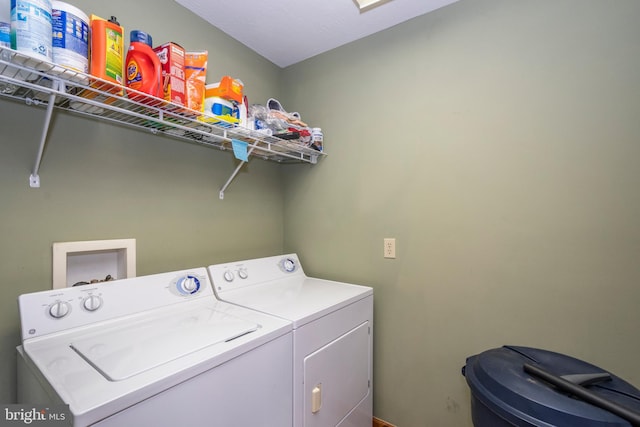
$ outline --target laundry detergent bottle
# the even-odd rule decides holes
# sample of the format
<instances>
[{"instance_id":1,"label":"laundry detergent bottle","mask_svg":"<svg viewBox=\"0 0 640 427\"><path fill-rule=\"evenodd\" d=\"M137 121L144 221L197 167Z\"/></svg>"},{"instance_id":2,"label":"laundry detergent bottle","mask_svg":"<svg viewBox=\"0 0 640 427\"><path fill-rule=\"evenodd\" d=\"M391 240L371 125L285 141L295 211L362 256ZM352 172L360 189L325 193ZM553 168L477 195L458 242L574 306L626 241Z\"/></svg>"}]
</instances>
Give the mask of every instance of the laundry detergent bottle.
<instances>
[{"instance_id":1,"label":"laundry detergent bottle","mask_svg":"<svg viewBox=\"0 0 640 427\"><path fill-rule=\"evenodd\" d=\"M162 78L162 70L160 60L152 48L152 39L150 35L141 31L133 30L130 34L130 44L127 52L125 64L126 81L125 82L126 87L132 89L148 94L155 97L161 97L163 93L161 84ZM127 91L127 96L131 99L141 101L146 98L132 91ZM149 98L144 101L149 102Z\"/></svg>"},{"instance_id":2,"label":"laundry detergent bottle","mask_svg":"<svg viewBox=\"0 0 640 427\"><path fill-rule=\"evenodd\" d=\"M112 16L109 21L92 14L90 18L91 35L89 68L91 74L100 78L119 85L123 85L123 64L122 60L124 47L123 36L124 29L119 24L116 17Z\"/></svg>"}]
</instances>

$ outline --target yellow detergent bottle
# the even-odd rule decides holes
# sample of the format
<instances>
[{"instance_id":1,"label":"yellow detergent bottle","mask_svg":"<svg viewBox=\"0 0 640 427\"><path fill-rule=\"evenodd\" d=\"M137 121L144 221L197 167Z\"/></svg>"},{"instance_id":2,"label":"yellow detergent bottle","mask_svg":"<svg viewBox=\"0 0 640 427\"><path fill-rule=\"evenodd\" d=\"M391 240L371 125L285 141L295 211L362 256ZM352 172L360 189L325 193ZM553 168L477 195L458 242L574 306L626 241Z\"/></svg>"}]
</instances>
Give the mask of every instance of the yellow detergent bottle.
<instances>
[{"instance_id":1,"label":"yellow detergent bottle","mask_svg":"<svg viewBox=\"0 0 640 427\"><path fill-rule=\"evenodd\" d=\"M97 78L91 80L90 85L92 89L83 90L78 96L104 104L113 104L118 98L106 94L123 95L123 65L124 43L123 39L124 29L119 24L116 18L112 16L108 21L93 14L90 18L91 33L90 38L90 50L89 73ZM74 109L94 114L102 114L105 110L97 105L74 101L69 104Z\"/></svg>"},{"instance_id":2,"label":"yellow detergent bottle","mask_svg":"<svg viewBox=\"0 0 640 427\"><path fill-rule=\"evenodd\" d=\"M116 18L112 16L109 21L92 14L90 19L91 23L91 50L90 73L95 76L113 83L123 85L124 29L119 24Z\"/></svg>"}]
</instances>

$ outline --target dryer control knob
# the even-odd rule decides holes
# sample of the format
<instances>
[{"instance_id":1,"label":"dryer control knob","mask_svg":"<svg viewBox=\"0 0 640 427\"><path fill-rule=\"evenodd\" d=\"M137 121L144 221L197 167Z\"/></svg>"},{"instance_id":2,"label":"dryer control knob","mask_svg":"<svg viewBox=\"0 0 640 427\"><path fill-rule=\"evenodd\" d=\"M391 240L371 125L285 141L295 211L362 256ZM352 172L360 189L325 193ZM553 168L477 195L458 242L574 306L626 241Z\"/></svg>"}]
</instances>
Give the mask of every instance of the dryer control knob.
<instances>
[{"instance_id":1,"label":"dryer control knob","mask_svg":"<svg viewBox=\"0 0 640 427\"><path fill-rule=\"evenodd\" d=\"M235 277L232 271L228 270L226 271L225 271L223 275L224 279L228 282L232 282L233 281Z\"/></svg>"},{"instance_id":2,"label":"dryer control knob","mask_svg":"<svg viewBox=\"0 0 640 427\"><path fill-rule=\"evenodd\" d=\"M297 267L296 261L291 258L287 258L282 261L281 265L283 269L286 273L291 273L295 271L296 271Z\"/></svg>"},{"instance_id":3,"label":"dryer control knob","mask_svg":"<svg viewBox=\"0 0 640 427\"><path fill-rule=\"evenodd\" d=\"M70 311L70 307L68 303L63 301L57 301L50 305L48 311L51 316L55 318L62 318L66 316Z\"/></svg>"},{"instance_id":4,"label":"dryer control knob","mask_svg":"<svg viewBox=\"0 0 640 427\"><path fill-rule=\"evenodd\" d=\"M248 272L246 268L240 268L238 271L238 276L242 279L247 279L248 277Z\"/></svg>"},{"instance_id":5,"label":"dryer control knob","mask_svg":"<svg viewBox=\"0 0 640 427\"><path fill-rule=\"evenodd\" d=\"M102 305L102 300L99 296L95 295L91 295L89 296L83 300L83 307L88 311L92 312L98 310Z\"/></svg>"}]
</instances>

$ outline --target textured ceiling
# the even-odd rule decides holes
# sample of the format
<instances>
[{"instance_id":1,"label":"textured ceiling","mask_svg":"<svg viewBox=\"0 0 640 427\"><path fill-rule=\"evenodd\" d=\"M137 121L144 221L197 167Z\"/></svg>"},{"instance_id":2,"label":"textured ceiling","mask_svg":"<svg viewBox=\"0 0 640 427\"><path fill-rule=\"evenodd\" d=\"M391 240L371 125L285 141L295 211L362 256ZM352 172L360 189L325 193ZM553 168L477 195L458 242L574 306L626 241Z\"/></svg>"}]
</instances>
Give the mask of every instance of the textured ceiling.
<instances>
[{"instance_id":1,"label":"textured ceiling","mask_svg":"<svg viewBox=\"0 0 640 427\"><path fill-rule=\"evenodd\" d=\"M353 0L177 0L175 1L198 15L222 31L281 67L285 67L408 20L457 1L458 0L397 0L389 1L368 11L361 13Z\"/></svg>"}]
</instances>

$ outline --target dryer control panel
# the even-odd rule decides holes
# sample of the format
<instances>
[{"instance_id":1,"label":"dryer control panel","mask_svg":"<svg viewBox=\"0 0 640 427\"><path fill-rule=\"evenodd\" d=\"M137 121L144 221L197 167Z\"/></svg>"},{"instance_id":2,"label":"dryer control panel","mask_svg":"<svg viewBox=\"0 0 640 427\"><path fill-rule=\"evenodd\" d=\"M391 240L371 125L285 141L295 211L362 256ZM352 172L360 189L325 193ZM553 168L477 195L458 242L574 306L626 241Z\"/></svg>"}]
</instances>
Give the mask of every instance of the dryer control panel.
<instances>
[{"instance_id":1,"label":"dryer control panel","mask_svg":"<svg viewBox=\"0 0 640 427\"><path fill-rule=\"evenodd\" d=\"M199 298L215 298L206 270L202 267L195 269L171 272L112 281L32 293L20 295L18 300L23 340L90 324L108 320Z\"/></svg>"},{"instance_id":2,"label":"dryer control panel","mask_svg":"<svg viewBox=\"0 0 640 427\"><path fill-rule=\"evenodd\" d=\"M304 277L305 275L299 260L296 254L283 255L249 260L223 264L212 265L208 267L212 282L216 292L221 293L251 286L275 280L280 280L292 277Z\"/></svg>"}]
</instances>

